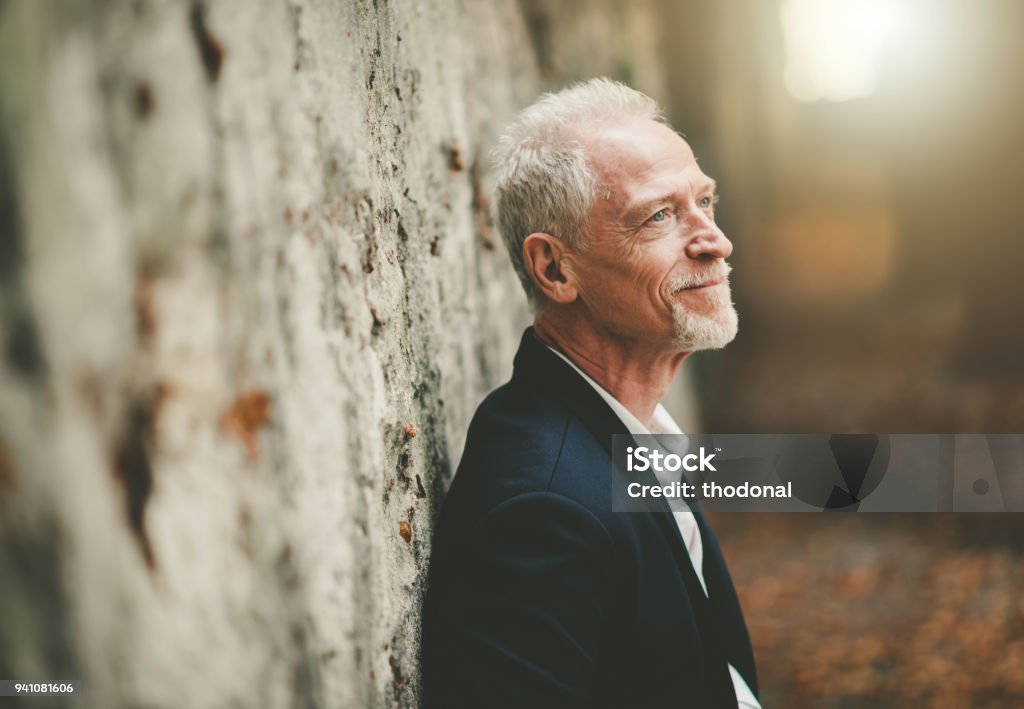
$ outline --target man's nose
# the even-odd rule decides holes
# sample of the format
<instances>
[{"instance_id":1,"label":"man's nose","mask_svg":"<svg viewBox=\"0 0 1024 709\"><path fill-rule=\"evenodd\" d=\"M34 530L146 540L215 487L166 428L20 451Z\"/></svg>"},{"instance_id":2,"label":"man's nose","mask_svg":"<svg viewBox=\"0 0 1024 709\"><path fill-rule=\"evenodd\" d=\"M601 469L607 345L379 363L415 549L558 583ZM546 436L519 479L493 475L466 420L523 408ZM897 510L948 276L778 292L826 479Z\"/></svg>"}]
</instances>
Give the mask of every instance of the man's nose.
<instances>
[{"instance_id":1,"label":"man's nose","mask_svg":"<svg viewBox=\"0 0 1024 709\"><path fill-rule=\"evenodd\" d=\"M722 231L708 216L702 214L698 217L699 223L692 224L694 228L685 246L686 253L689 258L697 260L709 260L717 258L726 259L731 255L733 249L732 244Z\"/></svg>"}]
</instances>

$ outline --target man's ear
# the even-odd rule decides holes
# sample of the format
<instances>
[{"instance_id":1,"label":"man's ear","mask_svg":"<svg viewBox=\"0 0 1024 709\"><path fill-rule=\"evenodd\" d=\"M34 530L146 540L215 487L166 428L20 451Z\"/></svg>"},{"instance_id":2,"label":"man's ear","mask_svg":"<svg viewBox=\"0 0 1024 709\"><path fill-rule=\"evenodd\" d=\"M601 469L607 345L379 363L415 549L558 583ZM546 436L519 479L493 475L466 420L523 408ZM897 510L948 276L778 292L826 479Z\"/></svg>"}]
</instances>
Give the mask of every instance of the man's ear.
<instances>
[{"instance_id":1,"label":"man's ear","mask_svg":"<svg viewBox=\"0 0 1024 709\"><path fill-rule=\"evenodd\" d=\"M523 246L523 255L526 268L539 289L547 299L557 303L566 304L575 300L578 295L576 280L566 259L566 250L560 239L548 234L540 232L529 235L525 240Z\"/></svg>"}]
</instances>

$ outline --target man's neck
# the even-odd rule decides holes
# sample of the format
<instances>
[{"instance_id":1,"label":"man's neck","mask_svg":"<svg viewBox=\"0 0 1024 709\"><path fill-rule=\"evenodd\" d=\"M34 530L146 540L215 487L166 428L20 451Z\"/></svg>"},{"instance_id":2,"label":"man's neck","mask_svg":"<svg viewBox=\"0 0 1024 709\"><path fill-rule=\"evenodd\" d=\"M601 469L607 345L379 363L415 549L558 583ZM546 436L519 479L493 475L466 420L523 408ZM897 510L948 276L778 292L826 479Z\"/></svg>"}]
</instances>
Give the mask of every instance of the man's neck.
<instances>
[{"instance_id":1,"label":"man's neck","mask_svg":"<svg viewBox=\"0 0 1024 709\"><path fill-rule=\"evenodd\" d=\"M588 376L609 393L645 425L649 425L655 408L667 392L681 363L689 356L689 352L656 352L640 343L599 333L587 322L554 317L541 311L534 320L534 332L543 343L561 352Z\"/></svg>"}]
</instances>

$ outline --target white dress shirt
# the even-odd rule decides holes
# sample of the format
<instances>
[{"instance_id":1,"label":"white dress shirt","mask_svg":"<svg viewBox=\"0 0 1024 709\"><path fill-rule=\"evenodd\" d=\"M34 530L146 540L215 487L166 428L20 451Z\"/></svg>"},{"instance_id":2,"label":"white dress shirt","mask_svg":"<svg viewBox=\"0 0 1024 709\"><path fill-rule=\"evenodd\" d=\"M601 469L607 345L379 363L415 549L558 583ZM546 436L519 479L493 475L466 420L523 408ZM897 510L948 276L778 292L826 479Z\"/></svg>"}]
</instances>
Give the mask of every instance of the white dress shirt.
<instances>
[{"instance_id":1,"label":"white dress shirt","mask_svg":"<svg viewBox=\"0 0 1024 709\"><path fill-rule=\"evenodd\" d=\"M632 435L683 434L678 425L665 408L659 402L654 411L649 426L645 426L628 409L581 370L562 353L548 346L548 348L570 365L584 380L590 384L618 417ZM708 592L703 573L703 544L699 528L691 509L673 511L678 528L694 570L707 598ZM762 709L760 704L739 672L730 663L728 667L738 701L738 709ZM661 483L665 484L671 481L666 478Z\"/></svg>"}]
</instances>

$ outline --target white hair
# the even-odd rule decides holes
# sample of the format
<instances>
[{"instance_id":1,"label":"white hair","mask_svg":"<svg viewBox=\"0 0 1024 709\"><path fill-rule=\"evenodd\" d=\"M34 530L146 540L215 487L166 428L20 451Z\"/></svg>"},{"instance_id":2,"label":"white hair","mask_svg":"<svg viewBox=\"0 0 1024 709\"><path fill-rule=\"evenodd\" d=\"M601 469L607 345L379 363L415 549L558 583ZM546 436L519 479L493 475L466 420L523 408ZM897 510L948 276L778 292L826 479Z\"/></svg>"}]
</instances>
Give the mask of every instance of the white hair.
<instances>
[{"instance_id":1,"label":"white hair","mask_svg":"<svg viewBox=\"0 0 1024 709\"><path fill-rule=\"evenodd\" d=\"M664 122L663 111L655 100L618 82L605 78L596 78L554 93L548 93L519 113L500 139L491 156L496 173L497 223L517 274L532 305L536 308L542 300L540 291L526 268L522 246L530 234L541 232L555 236L571 248L579 249L587 246L586 219L595 198L598 185L588 165L586 153L578 134L582 127L621 122L632 119L647 119Z\"/></svg>"}]
</instances>

